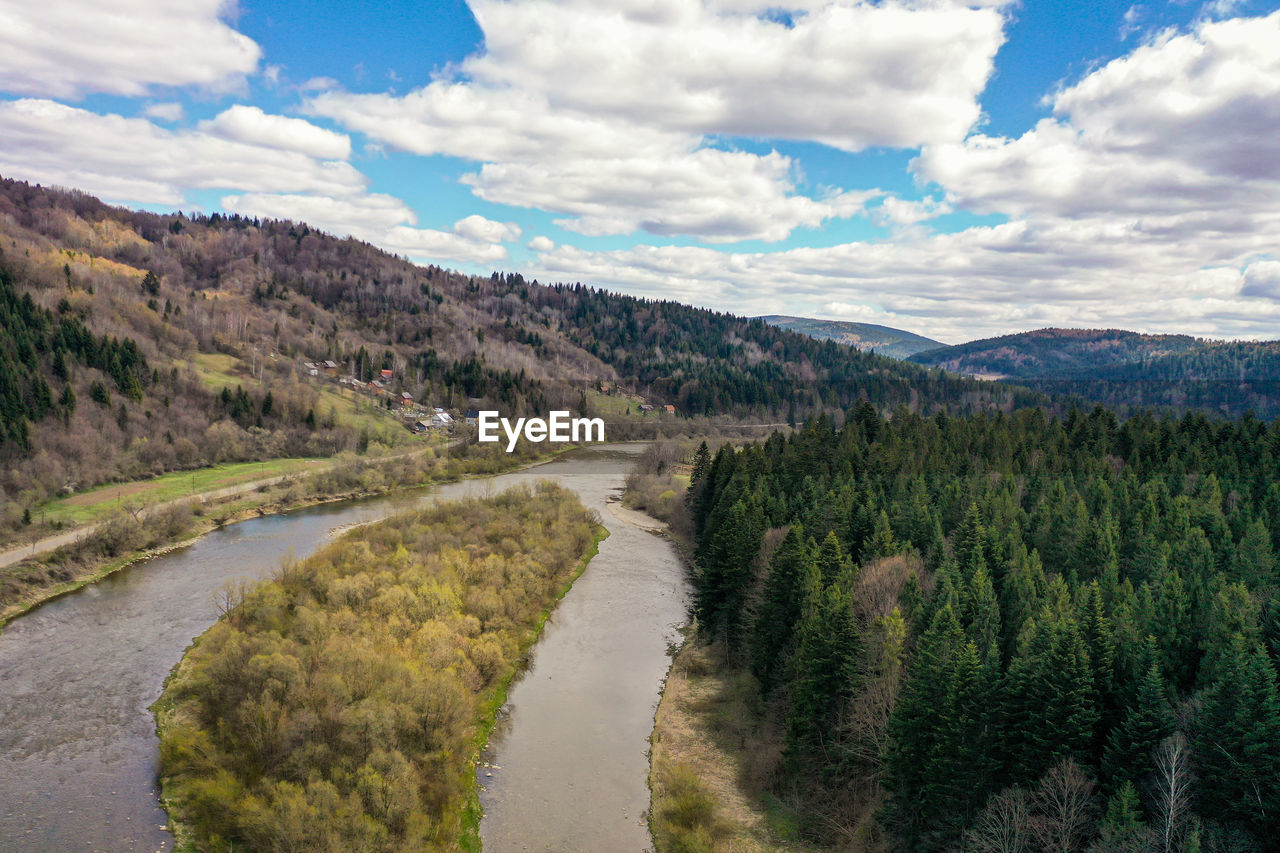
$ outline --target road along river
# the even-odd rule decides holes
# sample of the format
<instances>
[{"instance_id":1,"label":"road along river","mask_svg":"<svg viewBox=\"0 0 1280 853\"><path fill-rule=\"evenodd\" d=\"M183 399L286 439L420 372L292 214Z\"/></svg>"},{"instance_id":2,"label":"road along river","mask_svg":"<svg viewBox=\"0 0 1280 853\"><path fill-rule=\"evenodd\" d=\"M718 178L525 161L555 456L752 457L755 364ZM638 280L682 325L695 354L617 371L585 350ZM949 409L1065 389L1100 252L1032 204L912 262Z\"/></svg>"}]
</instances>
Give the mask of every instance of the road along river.
<instances>
[{"instance_id":1,"label":"road along river","mask_svg":"<svg viewBox=\"0 0 1280 853\"><path fill-rule=\"evenodd\" d=\"M12 621L0 636L0 849L47 851L153 851L173 848L157 798L158 745L149 708L190 641L215 622L217 594L229 580L267 577L288 555L305 556L326 540L333 529L366 522L434 500L493 493L519 483L551 479L575 491L586 506L597 510L611 535L549 620L525 673L512 688L478 777L486 815L480 827L486 850L640 851L650 846L644 813L648 807L647 740L669 660L667 651L686 615L687 593L682 568L670 540L647 531L644 517L618 510L615 501L640 444L579 449L531 469L375 499L326 505L248 521L214 531L189 547L128 568Z\"/></svg>"}]
</instances>

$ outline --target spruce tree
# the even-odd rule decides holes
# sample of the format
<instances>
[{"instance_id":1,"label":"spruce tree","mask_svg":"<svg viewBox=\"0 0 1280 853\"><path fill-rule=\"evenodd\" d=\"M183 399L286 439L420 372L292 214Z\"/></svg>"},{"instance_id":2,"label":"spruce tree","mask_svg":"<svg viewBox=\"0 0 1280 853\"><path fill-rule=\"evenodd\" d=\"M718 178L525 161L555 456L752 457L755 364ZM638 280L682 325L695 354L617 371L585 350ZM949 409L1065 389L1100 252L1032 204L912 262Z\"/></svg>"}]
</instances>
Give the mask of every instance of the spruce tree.
<instances>
[{"instance_id":1,"label":"spruce tree","mask_svg":"<svg viewBox=\"0 0 1280 853\"><path fill-rule=\"evenodd\" d=\"M784 664L793 646L795 630L800 618L806 594L804 580L809 569L814 565L811 539L807 541L803 526L797 523L793 525L772 556L752 637L752 669L765 693L770 692L777 682L780 667Z\"/></svg>"},{"instance_id":2,"label":"spruce tree","mask_svg":"<svg viewBox=\"0 0 1280 853\"><path fill-rule=\"evenodd\" d=\"M850 597L845 584L838 581L821 588L817 586L819 574L811 569L808 595L798 632L798 640L793 667L795 673L790 690L791 712L788 721L788 750L794 761L809 756L832 765L837 760L836 733L841 724L844 709L860 683L859 663L862 657L862 640L855 622Z\"/></svg>"},{"instance_id":3,"label":"spruce tree","mask_svg":"<svg viewBox=\"0 0 1280 853\"><path fill-rule=\"evenodd\" d=\"M1193 742L1201 784L1202 813L1241 823L1262 839L1274 839L1280 825L1280 699L1277 695L1276 671L1270 659L1256 643L1249 643L1242 634L1231 637L1217 680L1208 688L1203 707L1194 721Z\"/></svg>"},{"instance_id":4,"label":"spruce tree","mask_svg":"<svg viewBox=\"0 0 1280 853\"><path fill-rule=\"evenodd\" d=\"M1165 683L1157 662L1152 661L1140 685L1134 702L1127 707L1120 723L1109 735L1103 757L1102 767L1104 787L1110 790L1118 790L1126 783L1138 784L1143 781L1152 767L1151 756L1153 751L1175 728L1174 717L1166 695Z\"/></svg>"}]
</instances>

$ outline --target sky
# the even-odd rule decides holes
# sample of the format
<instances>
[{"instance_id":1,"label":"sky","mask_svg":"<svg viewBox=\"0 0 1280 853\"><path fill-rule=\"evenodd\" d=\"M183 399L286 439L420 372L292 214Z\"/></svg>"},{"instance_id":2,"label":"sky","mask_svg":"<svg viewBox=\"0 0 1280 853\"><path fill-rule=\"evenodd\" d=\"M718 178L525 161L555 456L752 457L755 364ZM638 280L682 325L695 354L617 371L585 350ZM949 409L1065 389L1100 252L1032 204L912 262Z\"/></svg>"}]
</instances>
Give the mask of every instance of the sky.
<instances>
[{"instance_id":1,"label":"sky","mask_svg":"<svg viewBox=\"0 0 1280 853\"><path fill-rule=\"evenodd\" d=\"M1255 1L953 0L488 0L372 3L187 0L0 0L0 176L76 188L129 207L295 219L341 236L351 235L413 260L478 273L517 271L532 279L583 283L747 315L778 313L886 324L950 343L1048 326L1121 328L1236 338L1280 339L1280 4Z\"/></svg>"}]
</instances>

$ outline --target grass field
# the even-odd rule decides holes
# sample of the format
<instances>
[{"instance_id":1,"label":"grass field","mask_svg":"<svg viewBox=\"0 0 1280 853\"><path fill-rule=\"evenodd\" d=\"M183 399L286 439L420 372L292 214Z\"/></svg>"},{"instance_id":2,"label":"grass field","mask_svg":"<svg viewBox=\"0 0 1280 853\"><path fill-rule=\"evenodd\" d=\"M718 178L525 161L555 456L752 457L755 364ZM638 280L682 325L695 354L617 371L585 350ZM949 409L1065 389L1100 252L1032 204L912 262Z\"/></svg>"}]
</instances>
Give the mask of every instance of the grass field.
<instances>
[{"instance_id":1,"label":"grass field","mask_svg":"<svg viewBox=\"0 0 1280 853\"><path fill-rule=\"evenodd\" d=\"M148 506L194 494L306 469L326 460L306 458L286 458L256 462L234 463L189 471L166 474L152 479L105 486L67 497L48 502L33 513L37 520L81 524L94 522L118 507L126 505L133 507Z\"/></svg>"},{"instance_id":2,"label":"grass field","mask_svg":"<svg viewBox=\"0 0 1280 853\"><path fill-rule=\"evenodd\" d=\"M316 408L316 416L323 420L332 408L337 423L344 428L366 431L370 438L384 444L395 445L406 443L411 437L396 418L376 400L359 395L328 380L322 380L317 386L321 402ZM220 353L197 353L188 363L209 390L219 391L224 387L234 388L239 385L248 389L261 384L249 376L244 362L234 356Z\"/></svg>"},{"instance_id":3,"label":"grass field","mask_svg":"<svg viewBox=\"0 0 1280 853\"><path fill-rule=\"evenodd\" d=\"M197 353L189 362L192 368L209 389L217 391L224 388L257 384L245 374L240 374L244 364L234 356L220 353Z\"/></svg>"},{"instance_id":4,"label":"grass field","mask_svg":"<svg viewBox=\"0 0 1280 853\"><path fill-rule=\"evenodd\" d=\"M629 413L634 416L638 414L639 402L631 397L614 396L603 394L593 389L587 389L586 394L588 412L593 416L606 417L625 417Z\"/></svg>"}]
</instances>

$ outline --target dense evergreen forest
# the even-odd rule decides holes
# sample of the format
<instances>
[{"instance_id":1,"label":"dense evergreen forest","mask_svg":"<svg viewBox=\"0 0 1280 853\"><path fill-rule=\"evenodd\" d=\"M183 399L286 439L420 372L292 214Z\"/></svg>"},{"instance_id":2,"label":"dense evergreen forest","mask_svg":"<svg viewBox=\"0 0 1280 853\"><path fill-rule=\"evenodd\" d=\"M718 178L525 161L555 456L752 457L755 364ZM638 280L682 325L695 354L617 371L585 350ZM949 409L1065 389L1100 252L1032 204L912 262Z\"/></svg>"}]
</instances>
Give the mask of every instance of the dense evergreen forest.
<instances>
[{"instance_id":1,"label":"dense evergreen forest","mask_svg":"<svg viewBox=\"0 0 1280 853\"><path fill-rule=\"evenodd\" d=\"M696 537L696 613L702 636L723 645L731 662L752 674L784 749L770 786L800 809L812 839L874 849L918 851L1248 851L1272 849L1280 824L1280 715L1276 663L1280 650L1280 423L1141 416L1121 421L1102 408L1052 419L1039 409L957 418L896 412L888 419L860 403L839 430L820 418L795 434L697 456L687 503Z\"/></svg>"},{"instance_id":2,"label":"dense evergreen forest","mask_svg":"<svg viewBox=\"0 0 1280 853\"><path fill-rule=\"evenodd\" d=\"M172 676L157 707L168 809L184 828L178 837L202 850L347 851L424 851L478 849L475 767L479 730L492 725L503 691L550 608L576 575L602 528L569 490L545 483L480 500L446 502L360 528L301 562L285 565L276 579L247 590L229 590L220 603L224 616L197 641Z\"/></svg>"},{"instance_id":3,"label":"dense evergreen forest","mask_svg":"<svg viewBox=\"0 0 1280 853\"><path fill-rule=\"evenodd\" d=\"M1126 413L1155 408L1213 411L1235 418L1251 410L1257 417L1270 418L1280 415L1280 341L1251 341L1239 342L1199 339L1184 335L1150 335L1118 330L1045 329L925 351L910 356L910 360L960 373L1004 378L1049 394L1084 398Z\"/></svg>"}]
</instances>

